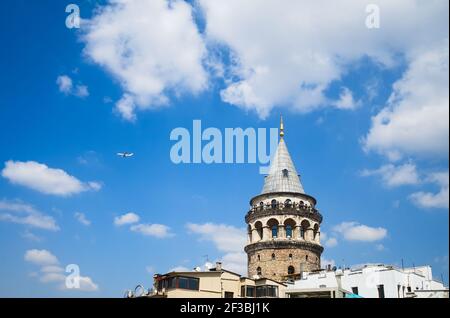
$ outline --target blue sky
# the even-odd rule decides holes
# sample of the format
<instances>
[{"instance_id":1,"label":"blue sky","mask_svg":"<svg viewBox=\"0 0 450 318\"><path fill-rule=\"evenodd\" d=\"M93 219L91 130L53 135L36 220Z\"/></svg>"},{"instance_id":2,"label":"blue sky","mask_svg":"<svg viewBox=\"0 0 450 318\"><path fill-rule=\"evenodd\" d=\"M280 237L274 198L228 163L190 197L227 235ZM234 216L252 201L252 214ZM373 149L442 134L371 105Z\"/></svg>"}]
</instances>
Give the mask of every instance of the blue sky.
<instances>
[{"instance_id":1,"label":"blue sky","mask_svg":"<svg viewBox=\"0 0 450 318\"><path fill-rule=\"evenodd\" d=\"M220 259L226 268L241 270L246 266L241 247L249 199L260 192L264 181L257 164L174 164L170 159L170 132L179 126L192 130L192 120L201 119L203 128L278 128L280 113L284 117L287 145L307 193L318 199L318 207L324 217L322 228L323 262L334 262L337 266L375 262L409 266L431 264L435 277L448 283L448 3L444 1L403 1L393 4L388 1L372 1L380 6L380 28L371 29L364 26L365 4L342 0L348 16L335 15L332 7L317 4L287 1L283 6L269 0L264 6L251 1L243 5L231 0L223 8L218 1L159 1L121 1L119 6L107 1L78 1L82 20L81 29L68 29L65 24L67 3L15 1L0 10L1 45L0 58L0 172L0 296L120 297L124 291L140 283L150 288L153 273L197 266ZM70 264L77 264L84 279L81 290L62 289L61 269ZM118 225L120 216L136 214L134 222ZM132 151L136 155L126 159L116 156L117 151Z\"/></svg>"}]
</instances>

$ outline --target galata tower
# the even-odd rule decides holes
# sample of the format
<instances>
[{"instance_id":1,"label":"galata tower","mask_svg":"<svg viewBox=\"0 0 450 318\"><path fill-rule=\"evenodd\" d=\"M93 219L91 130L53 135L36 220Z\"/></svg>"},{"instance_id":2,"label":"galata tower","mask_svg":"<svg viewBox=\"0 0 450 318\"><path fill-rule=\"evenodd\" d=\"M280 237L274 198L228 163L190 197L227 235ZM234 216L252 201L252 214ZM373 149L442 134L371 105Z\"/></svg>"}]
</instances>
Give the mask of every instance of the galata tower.
<instances>
[{"instance_id":1,"label":"galata tower","mask_svg":"<svg viewBox=\"0 0 450 318\"><path fill-rule=\"evenodd\" d=\"M248 257L248 277L261 277L268 278L278 281L285 281L298 275L302 272L320 269L320 259L323 248L320 244L320 225L322 221L322 216L316 208L316 198L306 194L288 151L284 138L284 126L281 118L280 129L280 140L269 170L269 174L265 178L262 193L250 199L250 209L244 218L248 226L248 244L244 247Z\"/></svg>"}]
</instances>

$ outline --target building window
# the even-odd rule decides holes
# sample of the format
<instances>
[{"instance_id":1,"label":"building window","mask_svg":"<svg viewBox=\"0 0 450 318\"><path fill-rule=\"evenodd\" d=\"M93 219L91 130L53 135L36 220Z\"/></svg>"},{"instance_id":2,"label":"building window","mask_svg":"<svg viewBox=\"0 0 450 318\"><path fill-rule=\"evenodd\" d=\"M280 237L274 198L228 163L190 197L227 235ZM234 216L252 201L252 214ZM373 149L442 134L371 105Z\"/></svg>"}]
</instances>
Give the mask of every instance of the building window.
<instances>
[{"instance_id":1,"label":"building window","mask_svg":"<svg viewBox=\"0 0 450 318\"><path fill-rule=\"evenodd\" d=\"M308 261L308 255L306 255L305 258L306 261Z\"/></svg>"},{"instance_id":2,"label":"building window","mask_svg":"<svg viewBox=\"0 0 450 318\"><path fill-rule=\"evenodd\" d=\"M246 286L246 297L255 297L255 287L253 286Z\"/></svg>"},{"instance_id":3,"label":"building window","mask_svg":"<svg viewBox=\"0 0 450 318\"><path fill-rule=\"evenodd\" d=\"M234 297L234 293L233 292L225 291L224 294L224 298L232 298Z\"/></svg>"},{"instance_id":4,"label":"building window","mask_svg":"<svg viewBox=\"0 0 450 318\"><path fill-rule=\"evenodd\" d=\"M295 268L293 266L289 266L288 269L288 275L291 275L295 273Z\"/></svg>"},{"instance_id":5,"label":"building window","mask_svg":"<svg viewBox=\"0 0 450 318\"><path fill-rule=\"evenodd\" d=\"M293 259L293 255L291 254L289 254L289 260L291 261Z\"/></svg>"},{"instance_id":6,"label":"building window","mask_svg":"<svg viewBox=\"0 0 450 318\"><path fill-rule=\"evenodd\" d=\"M378 297L381 298L385 298L384 287L384 285L379 285L377 286L378 292Z\"/></svg>"},{"instance_id":7,"label":"building window","mask_svg":"<svg viewBox=\"0 0 450 318\"><path fill-rule=\"evenodd\" d=\"M287 225L286 228L286 237L291 238L292 236L292 227L291 225Z\"/></svg>"},{"instance_id":8,"label":"building window","mask_svg":"<svg viewBox=\"0 0 450 318\"><path fill-rule=\"evenodd\" d=\"M256 272L257 270L257 275L261 276L262 274L262 272L261 267L257 267L257 268Z\"/></svg>"},{"instance_id":9,"label":"building window","mask_svg":"<svg viewBox=\"0 0 450 318\"><path fill-rule=\"evenodd\" d=\"M305 239L305 230L302 226L300 229L300 237L303 239Z\"/></svg>"},{"instance_id":10,"label":"building window","mask_svg":"<svg viewBox=\"0 0 450 318\"><path fill-rule=\"evenodd\" d=\"M271 231L272 229L272 237L275 238L278 236L278 225L273 225Z\"/></svg>"},{"instance_id":11,"label":"building window","mask_svg":"<svg viewBox=\"0 0 450 318\"><path fill-rule=\"evenodd\" d=\"M271 206L274 210L276 208L278 204L276 200L274 198L271 202Z\"/></svg>"},{"instance_id":12,"label":"building window","mask_svg":"<svg viewBox=\"0 0 450 318\"><path fill-rule=\"evenodd\" d=\"M289 199L287 199L284 204L286 206L284 207L290 208L292 205L292 201Z\"/></svg>"},{"instance_id":13,"label":"building window","mask_svg":"<svg viewBox=\"0 0 450 318\"><path fill-rule=\"evenodd\" d=\"M278 287L276 286L269 285L265 285L263 286L257 286L256 289L256 296L257 298L262 297L277 297L278 295Z\"/></svg>"},{"instance_id":14,"label":"building window","mask_svg":"<svg viewBox=\"0 0 450 318\"><path fill-rule=\"evenodd\" d=\"M276 257L274 253L273 252L271 257L273 261L274 260L275 260Z\"/></svg>"},{"instance_id":15,"label":"building window","mask_svg":"<svg viewBox=\"0 0 450 318\"><path fill-rule=\"evenodd\" d=\"M358 287L352 287L351 290L352 288L352 293L356 295L358 295L359 294Z\"/></svg>"},{"instance_id":16,"label":"building window","mask_svg":"<svg viewBox=\"0 0 450 318\"><path fill-rule=\"evenodd\" d=\"M185 289L194 290L198 290L199 288L199 280L198 278L182 277L178 277L178 288Z\"/></svg>"},{"instance_id":17,"label":"building window","mask_svg":"<svg viewBox=\"0 0 450 318\"><path fill-rule=\"evenodd\" d=\"M261 259L260 255L258 253L257 258L259 262Z\"/></svg>"},{"instance_id":18,"label":"building window","mask_svg":"<svg viewBox=\"0 0 450 318\"><path fill-rule=\"evenodd\" d=\"M283 177L288 177L289 172L288 169L283 169L282 171Z\"/></svg>"}]
</instances>

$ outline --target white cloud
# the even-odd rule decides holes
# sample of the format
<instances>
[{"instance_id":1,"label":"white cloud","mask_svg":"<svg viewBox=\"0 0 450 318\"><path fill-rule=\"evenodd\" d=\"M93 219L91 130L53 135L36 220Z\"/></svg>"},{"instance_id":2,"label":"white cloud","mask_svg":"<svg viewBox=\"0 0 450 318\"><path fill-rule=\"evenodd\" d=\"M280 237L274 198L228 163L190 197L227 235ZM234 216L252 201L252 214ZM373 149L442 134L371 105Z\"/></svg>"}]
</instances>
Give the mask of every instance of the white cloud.
<instances>
[{"instance_id":1,"label":"white cloud","mask_svg":"<svg viewBox=\"0 0 450 318\"><path fill-rule=\"evenodd\" d=\"M339 109L349 109L347 110L353 109L357 107L361 104L359 101L355 101L353 95L353 94L348 88L344 87L343 89L342 87L341 93L339 99L333 104Z\"/></svg>"},{"instance_id":2,"label":"white cloud","mask_svg":"<svg viewBox=\"0 0 450 318\"><path fill-rule=\"evenodd\" d=\"M410 199L413 203L419 207L424 208L449 208L449 175L448 171L442 172L433 173L428 177L426 181L432 183L437 184L440 188L439 192L435 193L427 192L416 192L410 195Z\"/></svg>"},{"instance_id":3,"label":"white cloud","mask_svg":"<svg viewBox=\"0 0 450 318\"><path fill-rule=\"evenodd\" d=\"M45 230L53 231L57 231L60 229L56 221L53 217L44 214L35 209L34 207L28 204L23 203L19 201L14 201L0 200L0 221L9 222L20 224ZM23 236L30 239L34 239L38 240L38 237L28 232L26 232Z\"/></svg>"},{"instance_id":4,"label":"white cloud","mask_svg":"<svg viewBox=\"0 0 450 318\"><path fill-rule=\"evenodd\" d=\"M223 267L224 268L242 275L247 275L247 255L243 252L229 252L231 253L226 253L221 259Z\"/></svg>"},{"instance_id":5,"label":"white cloud","mask_svg":"<svg viewBox=\"0 0 450 318\"><path fill-rule=\"evenodd\" d=\"M245 229L239 228L234 227L229 225L209 223L199 224L188 223L186 226L188 230L192 233L199 234L201 240L212 241L215 245L218 250L224 252L242 252L246 242L246 233Z\"/></svg>"},{"instance_id":6,"label":"white cloud","mask_svg":"<svg viewBox=\"0 0 450 318\"><path fill-rule=\"evenodd\" d=\"M247 272L247 257L243 250L246 243L246 233L245 229L223 224L206 223L202 224L198 224L188 223L186 226L190 233L198 234L200 236L200 240L209 241L213 242L218 251L225 253L221 258L221 260L225 269L236 272L245 276Z\"/></svg>"},{"instance_id":7,"label":"white cloud","mask_svg":"<svg viewBox=\"0 0 450 318\"><path fill-rule=\"evenodd\" d=\"M346 240L351 241L362 241L369 242L378 241L384 239L387 235L387 231L385 228L379 227L376 228L354 222L343 222L333 227L333 231L342 235Z\"/></svg>"},{"instance_id":8,"label":"white cloud","mask_svg":"<svg viewBox=\"0 0 450 318\"><path fill-rule=\"evenodd\" d=\"M79 278L80 288L76 290L91 292L97 291L99 290L99 286L95 283L93 282L92 278L91 278L87 276L80 276Z\"/></svg>"},{"instance_id":9,"label":"white cloud","mask_svg":"<svg viewBox=\"0 0 450 318\"><path fill-rule=\"evenodd\" d=\"M449 68L448 36L447 41L436 46L432 46L427 50L416 53L412 58L407 71L400 80L394 84L394 90L388 101L388 105L372 118L372 126L363 141L365 151L375 151L385 155L391 160L397 160L407 155L413 155L428 158L448 158L449 144Z\"/></svg>"},{"instance_id":10,"label":"white cloud","mask_svg":"<svg viewBox=\"0 0 450 318\"><path fill-rule=\"evenodd\" d=\"M45 266L50 265L54 265L59 263L57 257L47 250L43 249L41 250L35 249L31 249L33 250L27 250L24 256L24 259L28 262L30 262L37 265Z\"/></svg>"},{"instance_id":11,"label":"white cloud","mask_svg":"<svg viewBox=\"0 0 450 318\"><path fill-rule=\"evenodd\" d=\"M131 224L139 222L140 218L139 215L138 215L134 213L130 212L125 214L114 218L114 224L117 226L119 226Z\"/></svg>"},{"instance_id":12,"label":"white cloud","mask_svg":"<svg viewBox=\"0 0 450 318\"><path fill-rule=\"evenodd\" d=\"M163 238L172 237L174 234L170 232L170 228L168 226L160 224L138 224L130 227L131 231L139 233L146 236L152 236L158 238Z\"/></svg>"},{"instance_id":13,"label":"white cloud","mask_svg":"<svg viewBox=\"0 0 450 318\"><path fill-rule=\"evenodd\" d=\"M338 245L338 242L336 238L334 237L332 237L328 239L324 242L325 247L330 248L334 247Z\"/></svg>"},{"instance_id":14,"label":"white cloud","mask_svg":"<svg viewBox=\"0 0 450 318\"><path fill-rule=\"evenodd\" d=\"M69 76L65 75L59 75L56 82L57 84L60 92L61 92L65 94L70 94L73 88L73 84L72 80Z\"/></svg>"},{"instance_id":15,"label":"white cloud","mask_svg":"<svg viewBox=\"0 0 450 318\"><path fill-rule=\"evenodd\" d=\"M102 186L96 182L89 182L85 183L70 175L62 169L49 168L47 165L32 161L23 162L10 160L5 163L5 167L2 171L2 176L7 179L12 183L24 186L40 192L46 194L61 196L68 196L85 191L98 191Z\"/></svg>"},{"instance_id":16,"label":"white cloud","mask_svg":"<svg viewBox=\"0 0 450 318\"><path fill-rule=\"evenodd\" d=\"M87 218L84 213L79 212L75 212L74 216L77 221L82 224L86 226L87 226L91 225L91 221L88 219Z\"/></svg>"},{"instance_id":17,"label":"white cloud","mask_svg":"<svg viewBox=\"0 0 450 318\"><path fill-rule=\"evenodd\" d=\"M436 1L401 0L397 1L379 0L361 1L343 0L339 2L340 11L324 0L312 1L283 1L283 6L276 0L257 1L223 0L198 0L206 18L206 36L212 47L216 43L224 45L231 50L231 65L224 66L225 86L221 93L222 100L248 110L254 110L262 117L266 117L274 106L285 106L303 112L326 106L348 109L354 108L356 104L350 94L344 92L337 101L327 97L325 92L333 82L340 81L351 65L364 57L368 57L385 67L395 66L399 55L409 56L421 48L427 48L448 36L448 3ZM366 7L370 2L381 6L382 24L380 29L369 29L365 27Z\"/></svg>"},{"instance_id":18,"label":"white cloud","mask_svg":"<svg viewBox=\"0 0 450 318\"><path fill-rule=\"evenodd\" d=\"M74 86L73 84L73 80L67 75L60 75L59 77L58 75L56 82L58 86L59 91L67 95L73 95L82 98L89 96L88 86L80 84Z\"/></svg>"},{"instance_id":19,"label":"white cloud","mask_svg":"<svg viewBox=\"0 0 450 318\"><path fill-rule=\"evenodd\" d=\"M407 163L402 165L386 164L375 170L370 170L366 169L361 172L361 176L380 176L382 179L384 184L389 187L395 187L405 185L415 185L420 183L420 179L415 165L411 163Z\"/></svg>"},{"instance_id":20,"label":"white cloud","mask_svg":"<svg viewBox=\"0 0 450 318\"><path fill-rule=\"evenodd\" d=\"M207 74L202 64L202 60L206 57L205 45L194 22L192 14L192 7L184 1L176 0L172 1L158 0L151 1L141 0L110 0L108 4L98 9L91 20L87 21L86 30L82 37L85 47L84 52L86 56L109 72L122 85L124 92L124 96L116 105L116 110L127 120L135 120L135 111L163 105L169 103L168 92L173 92L177 95L187 92L195 94L207 88Z\"/></svg>"},{"instance_id":21,"label":"white cloud","mask_svg":"<svg viewBox=\"0 0 450 318\"><path fill-rule=\"evenodd\" d=\"M27 262L32 263L41 267L39 272L33 272L30 276L37 278L41 283L50 284L56 284L59 289L68 291L70 290L85 291L89 292L96 291L100 288L98 286L90 277L79 275L77 278L79 282L79 288L68 288L66 285L66 277L64 268L60 266L58 258L49 251L44 249L42 250L33 249L26 251L24 258ZM75 279L75 277L70 277L71 279Z\"/></svg>"}]
</instances>

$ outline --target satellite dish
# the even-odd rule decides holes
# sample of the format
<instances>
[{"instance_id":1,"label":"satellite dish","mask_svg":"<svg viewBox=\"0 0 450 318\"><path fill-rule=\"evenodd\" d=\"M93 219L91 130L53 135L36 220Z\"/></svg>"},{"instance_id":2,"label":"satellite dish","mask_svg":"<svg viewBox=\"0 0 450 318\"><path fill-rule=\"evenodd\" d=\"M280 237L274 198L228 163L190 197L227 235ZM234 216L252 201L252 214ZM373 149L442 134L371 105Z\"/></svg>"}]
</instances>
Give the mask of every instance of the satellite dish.
<instances>
[{"instance_id":1,"label":"satellite dish","mask_svg":"<svg viewBox=\"0 0 450 318\"><path fill-rule=\"evenodd\" d=\"M141 297L146 295L146 289L141 285L137 285L134 291L134 296L137 297Z\"/></svg>"},{"instance_id":2,"label":"satellite dish","mask_svg":"<svg viewBox=\"0 0 450 318\"><path fill-rule=\"evenodd\" d=\"M129 290L126 290L124 294L124 298L134 298L134 296L133 291Z\"/></svg>"},{"instance_id":3,"label":"satellite dish","mask_svg":"<svg viewBox=\"0 0 450 318\"><path fill-rule=\"evenodd\" d=\"M209 262L206 262L204 266L205 267L207 271L211 269L212 267L213 269L213 264Z\"/></svg>"}]
</instances>

